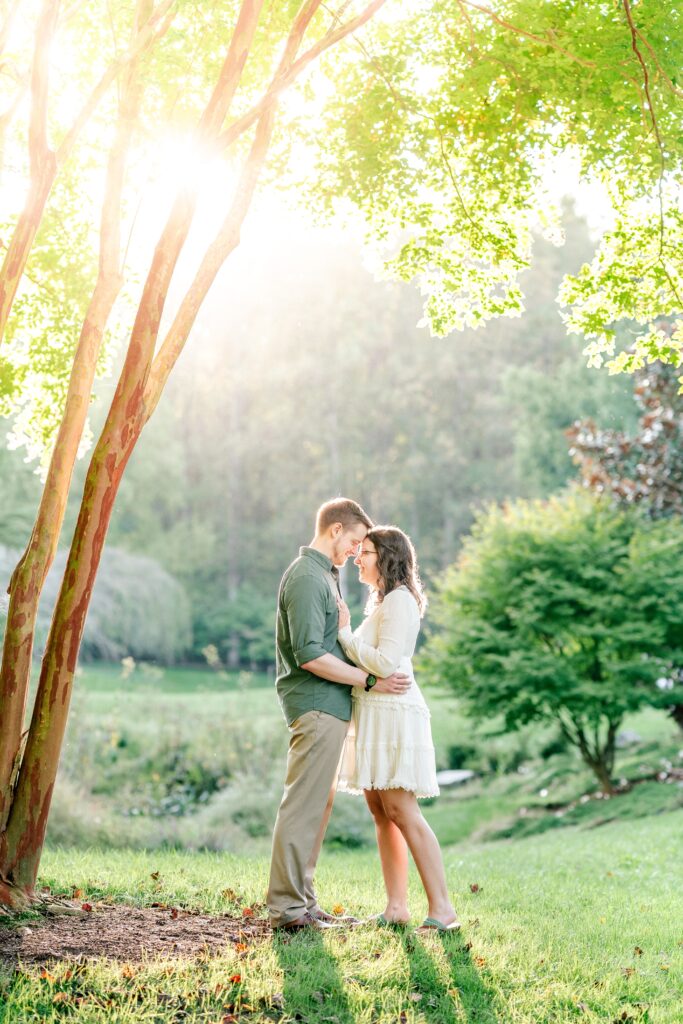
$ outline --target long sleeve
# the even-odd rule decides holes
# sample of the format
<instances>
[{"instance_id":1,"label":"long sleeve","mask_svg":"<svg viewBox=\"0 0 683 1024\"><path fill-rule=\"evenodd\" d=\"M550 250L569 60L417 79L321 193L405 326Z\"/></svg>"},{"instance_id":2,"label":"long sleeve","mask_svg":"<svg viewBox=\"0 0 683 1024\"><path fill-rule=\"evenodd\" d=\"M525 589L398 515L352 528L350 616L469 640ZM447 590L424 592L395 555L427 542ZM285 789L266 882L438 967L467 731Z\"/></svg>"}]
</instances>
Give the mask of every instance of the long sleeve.
<instances>
[{"instance_id":1,"label":"long sleeve","mask_svg":"<svg viewBox=\"0 0 683 1024\"><path fill-rule=\"evenodd\" d=\"M282 608L287 620L294 658L298 667L327 653L324 643L325 623L325 610L328 593L324 581L311 574L300 576L286 584L283 595Z\"/></svg>"},{"instance_id":2,"label":"long sleeve","mask_svg":"<svg viewBox=\"0 0 683 1024\"><path fill-rule=\"evenodd\" d=\"M396 589L385 597L380 607L380 621L378 631L378 644L374 646L364 641L347 626L339 631L339 641L347 656L358 666L380 678L384 678L396 671L403 656L412 651L419 627L419 615L415 601L409 592Z\"/></svg>"}]
</instances>

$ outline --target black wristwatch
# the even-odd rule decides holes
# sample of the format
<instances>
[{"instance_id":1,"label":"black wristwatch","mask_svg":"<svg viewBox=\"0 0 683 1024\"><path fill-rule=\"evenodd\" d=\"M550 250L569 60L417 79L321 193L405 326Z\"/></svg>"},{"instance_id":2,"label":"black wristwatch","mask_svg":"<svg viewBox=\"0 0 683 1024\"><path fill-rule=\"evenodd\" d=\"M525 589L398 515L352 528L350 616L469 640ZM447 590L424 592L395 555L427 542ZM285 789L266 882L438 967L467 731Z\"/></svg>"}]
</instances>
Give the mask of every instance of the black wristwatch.
<instances>
[{"instance_id":1,"label":"black wristwatch","mask_svg":"<svg viewBox=\"0 0 683 1024\"><path fill-rule=\"evenodd\" d=\"M377 682L377 677L373 674L368 674L366 680L364 690L368 692L374 687Z\"/></svg>"}]
</instances>

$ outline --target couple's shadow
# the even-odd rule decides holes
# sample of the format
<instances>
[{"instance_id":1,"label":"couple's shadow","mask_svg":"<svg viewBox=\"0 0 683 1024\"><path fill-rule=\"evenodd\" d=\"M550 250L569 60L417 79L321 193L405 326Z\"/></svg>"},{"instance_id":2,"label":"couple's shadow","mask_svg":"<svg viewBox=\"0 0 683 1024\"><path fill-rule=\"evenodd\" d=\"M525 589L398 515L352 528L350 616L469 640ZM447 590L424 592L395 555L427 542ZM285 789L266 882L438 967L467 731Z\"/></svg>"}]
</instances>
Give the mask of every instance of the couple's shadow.
<instances>
[{"instance_id":1,"label":"couple's shadow","mask_svg":"<svg viewBox=\"0 0 683 1024\"><path fill-rule=\"evenodd\" d=\"M390 932L402 946L409 970L409 984L400 1020L409 1020L414 1016L433 1024L501 1024L494 1007L494 999L471 956L469 945L460 934L435 933L426 940L409 930L396 929ZM292 1019L304 1022L333 1021L337 1024L355 1024L356 1016L351 1006L336 956L331 952L336 945L348 942L347 933L306 931L292 936L273 935L273 947L283 974L282 1013ZM370 1020L388 1016L381 992L373 993L369 988L370 981L365 987L367 1000L375 1003ZM443 956L447 965L448 977L440 961ZM429 950L436 940L437 950Z\"/></svg>"}]
</instances>

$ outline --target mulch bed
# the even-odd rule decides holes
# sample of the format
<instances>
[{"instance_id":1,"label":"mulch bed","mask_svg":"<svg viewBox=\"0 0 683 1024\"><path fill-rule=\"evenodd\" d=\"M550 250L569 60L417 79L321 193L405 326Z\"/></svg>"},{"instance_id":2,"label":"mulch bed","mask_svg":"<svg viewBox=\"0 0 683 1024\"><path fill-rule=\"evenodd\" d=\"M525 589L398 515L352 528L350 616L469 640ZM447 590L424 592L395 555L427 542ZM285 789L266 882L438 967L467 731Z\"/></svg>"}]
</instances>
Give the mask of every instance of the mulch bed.
<instances>
[{"instance_id":1,"label":"mulch bed","mask_svg":"<svg viewBox=\"0 0 683 1024\"><path fill-rule=\"evenodd\" d=\"M0 925L0 963L12 966L18 963L38 963L54 960L82 960L92 957L100 957L129 962L157 956L192 957L202 954L218 954L230 945L251 942L271 934L270 924L264 920L209 915L165 908L142 908L120 905L94 904L91 911L82 916L48 916L26 920L16 926Z\"/></svg>"}]
</instances>

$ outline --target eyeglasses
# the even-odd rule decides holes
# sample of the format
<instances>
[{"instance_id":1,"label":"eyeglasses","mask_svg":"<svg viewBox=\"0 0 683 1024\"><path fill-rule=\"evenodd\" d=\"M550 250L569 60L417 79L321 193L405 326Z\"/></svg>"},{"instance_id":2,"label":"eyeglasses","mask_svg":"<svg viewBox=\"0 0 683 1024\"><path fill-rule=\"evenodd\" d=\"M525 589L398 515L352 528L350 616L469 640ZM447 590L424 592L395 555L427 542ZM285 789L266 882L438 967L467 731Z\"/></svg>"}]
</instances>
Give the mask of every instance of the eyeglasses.
<instances>
[{"instance_id":1,"label":"eyeglasses","mask_svg":"<svg viewBox=\"0 0 683 1024\"><path fill-rule=\"evenodd\" d=\"M357 556L360 559L368 555L375 555L378 553L373 550L364 550L360 549Z\"/></svg>"}]
</instances>

